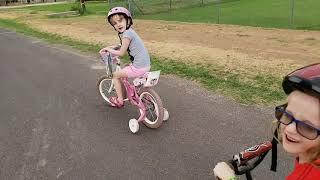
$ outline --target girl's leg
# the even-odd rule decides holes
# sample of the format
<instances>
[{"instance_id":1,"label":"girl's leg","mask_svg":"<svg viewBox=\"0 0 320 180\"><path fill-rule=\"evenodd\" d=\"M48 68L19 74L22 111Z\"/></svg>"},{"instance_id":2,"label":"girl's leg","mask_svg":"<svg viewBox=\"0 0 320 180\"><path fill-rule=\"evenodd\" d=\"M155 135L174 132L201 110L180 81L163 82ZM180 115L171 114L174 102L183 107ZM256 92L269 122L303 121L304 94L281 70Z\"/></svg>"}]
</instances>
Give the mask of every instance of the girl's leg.
<instances>
[{"instance_id":1,"label":"girl's leg","mask_svg":"<svg viewBox=\"0 0 320 180\"><path fill-rule=\"evenodd\" d=\"M124 71L120 70L120 71L114 73L113 76L113 81L117 96L118 96L118 99L120 103L123 103L123 98L124 100L122 92L122 87L120 78L124 78L128 77L126 71Z\"/></svg>"},{"instance_id":2,"label":"girl's leg","mask_svg":"<svg viewBox=\"0 0 320 180\"><path fill-rule=\"evenodd\" d=\"M123 105L123 101L122 86L120 78L124 78L127 77L131 78L134 77L138 77L149 71L150 67L142 68L141 69L135 68L132 64L130 65L125 67L121 70L113 74L113 79L114 85L118 98L113 97L110 100L113 104L118 106L118 107Z\"/></svg>"}]
</instances>

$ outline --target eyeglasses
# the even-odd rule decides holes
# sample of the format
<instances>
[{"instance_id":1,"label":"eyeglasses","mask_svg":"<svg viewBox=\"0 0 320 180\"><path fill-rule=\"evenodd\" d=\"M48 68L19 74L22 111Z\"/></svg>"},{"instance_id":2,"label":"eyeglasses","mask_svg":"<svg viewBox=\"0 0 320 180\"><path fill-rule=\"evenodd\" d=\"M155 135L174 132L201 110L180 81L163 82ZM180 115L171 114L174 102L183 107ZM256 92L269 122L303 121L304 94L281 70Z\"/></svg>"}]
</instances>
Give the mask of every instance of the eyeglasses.
<instances>
[{"instance_id":1,"label":"eyeglasses","mask_svg":"<svg viewBox=\"0 0 320 180\"><path fill-rule=\"evenodd\" d=\"M293 115L285 110L286 109L286 105L280 105L282 106L277 106L275 109L275 116L279 122L285 125L288 125L295 121L296 125L296 129L299 134L304 137L310 140L313 140L317 138L320 134L320 129L318 129L310 125L306 124L306 123L295 118L294 117Z\"/></svg>"}]
</instances>

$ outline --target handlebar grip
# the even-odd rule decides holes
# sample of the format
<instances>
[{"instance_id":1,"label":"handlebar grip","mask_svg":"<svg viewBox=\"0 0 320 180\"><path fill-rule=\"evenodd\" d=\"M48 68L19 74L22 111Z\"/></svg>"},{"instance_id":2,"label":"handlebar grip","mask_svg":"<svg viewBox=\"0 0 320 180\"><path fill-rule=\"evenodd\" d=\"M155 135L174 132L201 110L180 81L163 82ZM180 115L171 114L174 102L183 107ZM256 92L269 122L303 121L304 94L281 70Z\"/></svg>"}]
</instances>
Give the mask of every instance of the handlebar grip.
<instances>
[{"instance_id":1,"label":"handlebar grip","mask_svg":"<svg viewBox=\"0 0 320 180\"><path fill-rule=\"evenodd\" d=\"M270 141L266 141L266 142L251 147L243 151L238 154L233 156L233 157L234 158L227 163L231 164L234 170L236 175L240 175L245 174L249 176L251 176L250 171L260 164L269 151L272 147L272 143Z\"/></svg>"},{"instance_id":2,"label":"handlebar grip","mask_svg":"<svg viewBox=\"0 0 320 180\"><path fill-rule=\"evenodd\" d=\"M234 156L233 159L236 160L239 165L243 165L244 164L248 161L267 152L272 148L272 143L270 141L266 141L266 142L251 147L241 152L237 155Z\"/></svg>"}]
</instances>

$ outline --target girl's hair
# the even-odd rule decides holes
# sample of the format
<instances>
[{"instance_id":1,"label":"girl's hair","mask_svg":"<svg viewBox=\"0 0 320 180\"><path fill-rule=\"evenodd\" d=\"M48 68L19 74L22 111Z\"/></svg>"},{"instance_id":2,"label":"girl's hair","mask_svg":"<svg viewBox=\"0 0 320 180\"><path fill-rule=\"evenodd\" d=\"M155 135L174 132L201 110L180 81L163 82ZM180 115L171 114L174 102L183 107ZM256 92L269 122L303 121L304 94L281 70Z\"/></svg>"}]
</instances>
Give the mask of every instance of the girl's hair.
<instances>
[{"instance_id":1,"label":"girl's hair","mask_svg":"<svg viewBox=\"0 0 320 180\"><path fill-rule=\"evenodd\" d=\"M318 145L316 148L314 148L309 150L308 154L310 154L309 158L309 162L311 162L315 167L320 168L320 163L315 163L315 160L320 159L320 141ZM318 98L318 101L320 105L320 101L320 100L319 96L314 95L314 97ZM319 105L319 110L320 108L320 107ZM320 121L320 116L319 119Z\"/></svg>"},{"instance_id":2,"label":"girl's hair","mask_svg":"<svg viewBox=\"0 0 320 180\"><path fill-rule=\"evenodd\" d=\"M315 166L319 168L320 168L320 163L315 163L315 159L316 160L320 158L320 141L318 145L316 148L311 149L307 152L309 155L309 162ZM311 93L307 93L310 95L318 99L319 105L320 103L320 99L318 94ZM319 115L319 119L320 121L320 117ZM318 136L317 140L319 138ZM320 105L319 108L320 110Z\"/></svg>"},{"instance_id":3,"label":"girl's hair","mask_svg":"<svg viewBox=\"0 0 320 180\"><path fill-rule=\"evenodd\" d=\"M313 165L318 168L320 168L320 163L318 162L316 163L315 161L320 158L320 144L317 146L319 147L309 150L308 154L310 155L309 158L309 162Z\"/></svg>"}]
</instances>

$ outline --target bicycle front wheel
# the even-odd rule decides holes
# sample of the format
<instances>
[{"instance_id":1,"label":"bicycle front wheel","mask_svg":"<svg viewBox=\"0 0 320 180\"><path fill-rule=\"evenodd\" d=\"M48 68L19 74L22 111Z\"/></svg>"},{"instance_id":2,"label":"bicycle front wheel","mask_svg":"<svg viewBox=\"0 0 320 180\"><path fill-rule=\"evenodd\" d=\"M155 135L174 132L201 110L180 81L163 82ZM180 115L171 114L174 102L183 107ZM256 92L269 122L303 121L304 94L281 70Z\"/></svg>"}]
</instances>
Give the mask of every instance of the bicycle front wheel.
<instances>
[{"instance_id":1,"label":"bicycle front wheel","mask_svg":"<svg viewBox=\"0 0 320 180\"><path fill-rule=\"evenodd\" d=\"M109 100L110 97L112 96L116 96L116 92L114 88L114 86L112 82L112 78L111 78L107 76L102 76L98 81L97 85L98 93L100 94L103 99L104 100L110 104L111 104Z\"/></svg>"},{"instance_id":2,"label":"bicycle front wheel","mask_svg":"<svg viewBox=\"0 0 320 180\"><path fill-rule=\"evenodd\" d=\"M153 89L147 88L142 88L139 93L139 96L141 100L144 104L146 108L146 116L143 122L147 127L152 128L156 128L160 127L163 121L164 114L163 105L162 101L160 97Z\"/></svg>"}]
</instances>

